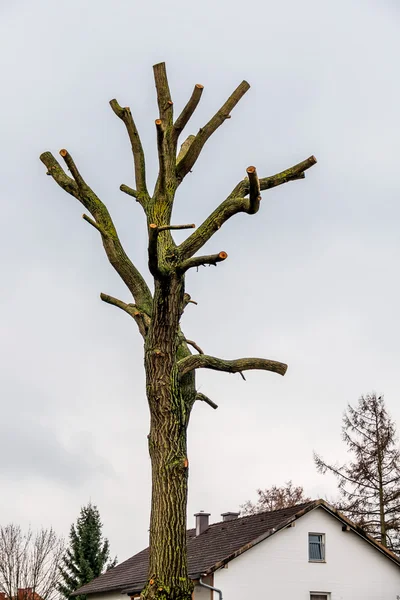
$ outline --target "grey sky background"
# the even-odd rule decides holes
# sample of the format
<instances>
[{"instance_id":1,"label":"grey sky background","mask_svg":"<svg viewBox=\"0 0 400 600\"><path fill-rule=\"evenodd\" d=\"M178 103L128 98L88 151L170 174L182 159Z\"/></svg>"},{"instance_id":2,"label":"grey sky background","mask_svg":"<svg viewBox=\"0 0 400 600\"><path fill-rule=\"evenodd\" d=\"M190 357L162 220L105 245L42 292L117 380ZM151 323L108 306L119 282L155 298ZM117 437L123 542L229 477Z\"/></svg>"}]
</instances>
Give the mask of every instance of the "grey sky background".
<instances>
[{"instance_id":1,"label":"grey sky background","mask_svg":"<svg viewBox=\"0 0 400 600\"><path fill-rule=\"evenodd\" d=\"M250 2L95 0L60 2L48 0L0 2L2 175L0 181L2 205L1 367L0 477L2 522L53 526L66 535L80 508L91 498L99 507L112 548L121 561L147 544L150 489L150 466L147 453L148 412L145 397L141 338L127 315L99 301L101 291L129 300L129 294L106 260L98 234L81 219L82 207L55 185L38 159L40 152L68 148L89 183L109 206L129 255L146 272L146 232L141 208L118 190L120 183L133 185L130 149L124 128L107 103L112 97L131 107L145 146L150 177L154 182L157 164L154 124L157 113L151 65L166 60L176 110L185 104L196 82L206 86L201 103L186 132L195 134L244 78L253 86L206 147L196 166L178 192L174 222L201 222L244 175L246 166L256 164L260 176L270 175L315 154L319 162L304 179L265 193L257 216L237 215L207 245L209 252L227 251L230 257L223 265L188 274L187 288L199 306L190 305L184 316L184 331L209 353L229 358L257 354L289 363L287 376L250 372L245 383L238 375L198 372L199 389L220 405L217 412L202 404L194 408L189 433L190 485L188 517L201 508L212 513L212 521L255 496L255 489L292 480L315 498L335 493L335 481L317 474L311 457L314 448L331 460L346 458L340 436L341 418L347 402L355 403L361 393L384 393L390 413L400 424L399 338L399 163L400 84L398 73L400 11L396 2L292 0Z\"/></svg>"}]
</instances>

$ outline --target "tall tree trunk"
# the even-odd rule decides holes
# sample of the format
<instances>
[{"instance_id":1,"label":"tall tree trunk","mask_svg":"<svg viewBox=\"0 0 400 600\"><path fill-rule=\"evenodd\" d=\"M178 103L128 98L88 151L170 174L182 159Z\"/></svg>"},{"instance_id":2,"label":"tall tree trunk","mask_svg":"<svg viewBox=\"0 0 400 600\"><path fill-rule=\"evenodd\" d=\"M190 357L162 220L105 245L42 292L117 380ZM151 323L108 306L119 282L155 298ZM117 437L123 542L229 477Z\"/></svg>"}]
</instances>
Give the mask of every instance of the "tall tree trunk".
<instances>
[{"instance_id":1,"label":"tall tree trunk","mask_svg":"<svg viewBox=\"0 0 400 600\"><path fill-rule=\"evenodd\" d=\"M177 358L181 355L189 355L180 340L179 320L183 309L184 295L184 276L175 275L171 277L162 277L156 283L154 296L152 320L146 340L145 353L146 386L151 418L150 422L149 449L152 467L152 499L151 504L149 582L142 595L146 598L167 598L174 600L190 598L193 586L188 577L186 545L186 515L188 478L187 429L190 413L195 397L194 376L190 378L182 388L177 366Z\"/></svg>"},{"instance_id":2,"label":"tall tree trunk","mask_svg":"<svg viewBox=\"0 0 400 600\"><path fill-rule=\"evenodd\" d=\"M47 168L47 173L68 193L80 201L91 216L83 215L84 219L100 233L104 249L111 264L129 289L134 301L127 303L107 294L101 294L102 300L123 310L135 320L145 345L146 390L150 413L149 451L152 465L152 501L150 531L150 560L147 584L143 592L143 597L170 600L190 600L192 585L188 578L186 547L186 512L188 469L186 438L190 413L196 399L207 402L213 409L218 406L203 394L197 393L195 385L195 369L205 368L232 373L255 369L271 371L285 375L287 364L261 358L243 358L228 360L204 354L196 343L185 339L180 329L180 317L190 298L184 291L184 274L188 269L205 265L216 265L228 257L226 252L202 256L194 256L229 218L239 213L256 214L260 206L261 192L290 181L303 179L306 171L317 162L313 156L277 174L259 179L255 167L248 167L246 175L195 232L178 246L172 238L171 230L195 228L195 224L171 225L171 216L176 190L193 167L208 139L231 116L231 112L250 87L246 81L242 82L209 121L194 135L190 135L177 151L179 137L199 103L204 87L197 83L190 98L174 122L174 104L171 98L164 62L153 66L160 118L155 119L159 172L153 195L149 195L146 178L145 157L137 128L129 108L120 106L116 99L110 101L110 106L126 127L132 150L136 189L121 184L120 190L137 199L147 218L149 242L148 248L149 270L154 279L154 294L149 288L145 280L125 252L107 207L85 181L68 151L64 149L60 151L71 176L66 173L50 152L43 153L40 158ZM192 346L199 354L192 354L187 346Z\"/></svg>"}]
</instances>

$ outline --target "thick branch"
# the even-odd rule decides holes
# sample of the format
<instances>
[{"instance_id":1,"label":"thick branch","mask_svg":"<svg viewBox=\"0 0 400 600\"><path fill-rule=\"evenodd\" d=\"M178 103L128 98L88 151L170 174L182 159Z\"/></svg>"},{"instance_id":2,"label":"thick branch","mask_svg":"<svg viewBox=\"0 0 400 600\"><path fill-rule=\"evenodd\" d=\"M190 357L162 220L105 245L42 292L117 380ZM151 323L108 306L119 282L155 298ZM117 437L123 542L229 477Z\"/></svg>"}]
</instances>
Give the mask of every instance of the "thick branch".
<instances>
[{"instance_id":1,"label":"thick branch","mask_svg":"<svg viewBox=\"0 0 400 600\"><path fill-rule=\"evenodd\" d=\"M129 314L136 322L143 337L145 337L150 323L150 319L148 315L139 310L135 304L130 303L128 304L112 296L102 293L100 295L101 300L109 304L117 307Z\"/></svg>"},{"instance_id":2,"label":"thick branch","mask_svg":"<svg viewBox=\"0 0 400 600\"><path fill-rule=\"evenodd\" d=\"M150 272L155 278L159 278L161 274L159 268L158 245L158 237L159 229L155 223L149 225L148 261L149 268Z\"/></svg>"},{"instance_id":3,"label":"thick branch","mask_svg":"<svg viewBox=\"0 0 400 600\"><path fill-rule=\"evenodd\" d=\"M189 135L187 139L183 142L180 148L180 150L176 159L176 164L178 164L183 158L185 156L196 137L195 135Z\"/></svg>"},{"instance_id":4,"label":"thick branch","mask_svg":"<svg viewBox=\"0 0 400 600\"><path fill-rule=\"evenodd\" d=\"M79 200L92 215L96 224L102 235L102 240L105 251L111 264L125 283L135 299L136 303L150 314L152 302L152 297L148 286L139 272L126 254L119 239L116 229L107 208L103 203L86 183L80 174L72 158L67 151L63 149L62 154L75 180L67 176L55 158L50 152L45 152L39 158L47 168L49 173L60 187Z\"/></svg>"},{"instance_id":5,"label":"thick branch","mask_svg":"<svg viewBox=\"0 0 400 600\"><path fill-rule=\"evenodd\" d=\"M168 82L165 63L164 62L153 65L154 76L157 94L157 99L160 119L164 122L167 127L171 126L173 122L173 103L171 99L171 95Z\"/></svg>"},{"instance_id":6,"label":"thick branch","mask_svg":"<svg viewBox=\"0 0 400 600\"><path fill-rule=\"evenodd\" d=\"M164 133L162 121L161 119L156 119L155 123L157 131L157 145L159 161L159 174L157 183L158 183L157 187L159 192L163 193L165 190L166 179L167 175L166 170L166 160L164 144Z\"/></svg>"},{"instance_id":7,"label":"thick branch","mask_svg":"<svg viewBox=\"0 0 400 600\"><path fill-rule=\"evenodd\" d=\"M131 144L134 162L134 166L136 186L140 195L139 201L143 204L147 203L148 195L146 181L145 158L139 134L135 124L129 107L121 107L118 103L116 99L110 100L110 105L115 114L123 121L126 127Z\"/></svg>"},{"instance_id":8,"label":"thick branch","mask_svg":"<svg viewBox=\"0 0 400 600\"><path fill-rule=\"evenodd\" d=\"M243 81L232 94L225 103L205 126L200 130L191 144L187 152L177 164L176 171L178 180L181 181L192 168L205 144L210 137L225 120L230 117L230 113L242 97L250 87L246 81Z\"/></svg>"},{"instance_id":9,"label":"thick branch","mask_svg":"<svg viewBox=\"0 0 400 600\"><path fill-rule=\"evenodd\" d=\"M204 86L200 84L196 84L193 91L191 96L188 102L177 119L174 125L175 135L175 139L179 139L178 138L180 134L187 124L189 120L193 114L200 100L204 87Z\"/></svg>"},{"instance_id":10,"label":"thick branch","mask_svg":"<svg viewBox=\"0 0 400 600\"><path fill-rule=\"evenodd\" d=\"M203 394L198 392L196 395L195 400L203 401L204 402L214 409L218 409L218 405L216 404L206 396Z\"/></svg>"},{"instance_id":11,"label":"thick branch","mask_svg":"<svg viewBox=\"0 0 400 600\"><path fill-rule=\"evenodd\" d=\"M217 254L204 256L194 257L186 260L181 263L178 267L179 271L184 272L191 268L200 266L211 265L216 266L220 262L224 261L228 256L227 252L222 251Z\"/></svg>"},{"instance_id":12,"label":"thick branch","mask_svg":"<svg viewBox=\"0 0 400 600\"><path fill-rule=\"evenodd\" d=\"M260 193L260 183L258 178L256 169L253 165L247 168L247 172L249 181L249 199L250 203L248 214L254 214L258 212L261 198Z\"/></svg>"},{"instance_id":13,"label":"thick branch","mask_svg":"<svg viewBox=\"0 0 400 600\"><path fill-rule=\"evenodd\" d=\"M244 358L233 360L226 360L202 354L188 356L177 362L180 377L195 369L203 368L232 373L238 373L248 370L265 370L275 372L281 375L285 374L287 369L287 365L279 362L260 358Z\"/></svg>"},{"instance_id":14,"label":"thick branch","mask_svg":"<svg viewBox=\"0 0 400 600\"><path fill-rule=\"evenodd\" d=\"M193 256L212 236L230 218L234 215L241 212L249 213L250 207L250 200L243 197L250 192L250 186L248 176L245 179L238 183L231 193L198 228L195 232L191 235L179 246L180 254L184 259ZM312 156L296 165L286 170L272 176L264 178L259 180L260 186L260 190L266 190L300 178L304 175L304 171L310 168L317 162L314 156Z\"/></svg>"}]
</instances>

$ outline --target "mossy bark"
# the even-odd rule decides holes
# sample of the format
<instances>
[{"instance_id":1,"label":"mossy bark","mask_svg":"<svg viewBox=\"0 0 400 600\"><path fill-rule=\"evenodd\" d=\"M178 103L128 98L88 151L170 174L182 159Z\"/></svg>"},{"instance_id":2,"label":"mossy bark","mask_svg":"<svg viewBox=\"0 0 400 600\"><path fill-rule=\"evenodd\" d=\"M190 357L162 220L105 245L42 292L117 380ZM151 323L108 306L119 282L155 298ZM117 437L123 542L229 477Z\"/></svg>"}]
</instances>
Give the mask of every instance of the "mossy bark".
<instances>
[{"instance_id":1,"label":"mossy bark","mask_svg":"<svg viewBox=\"0 0 400 600\"><path fill-rule=\"evenodd\" d=\"M191 236L177 247L172 237L170 229L187 229L193 225L171 225L171 216L176 190L184 178L192 169L207 140L230 117L230 113L250 87L244 80L210 120L194 135L189 136L178 153L178 139L193 113L201 97L203 85L197 84L187 104L174 123L172 101L164 62L154 66L154 71L159 117L155 121L159 168L158 177L152 197L147 188L145 157L137 128L129 108L120 106L116 99L110 101L110 106L126 127L132 150L136 190L123 184L120 189L137 200L145 212L149 237L149 270L154 280L153 293L124 250L107 207L87 184L66 149L60 151L71 176L66 173L50 152L44 152L40 157L50 175L60 187L79 201L92 216L84 215L84 219L100 233L104 249L110 263L125 283L135 302L126 303L108 294L101 294L102 300L123 310L134 319L144 340L147 397L150 411L149 449L152 466L152 499L150 533L150 556L148 581L142 594L144 599L190 600L192 588L187 571L186 536L186 512L188 476L187 429L191 410L197 397L216 409L215 403L202 394L196 394L195 371L199 367L234 373L252 369L262 369L285 374L286 364L259 358L227 360L203 354L196 342L189 342L200 355L192 355L180 327L180 317L191 296L185 296L184 274L188 269L202 265L215 265L228 257L226 251L204 256L194 256L222 226L231 217L239 213L255 214L259 208L261 191L304 177L304 172L317 162L313 156L283 172L259 180L255 167L251 167L245 179L239 182L228 196Z\"/></svg>"},{"instance_id":2,"label":"mossy bark","mask_svg":"<svg viewBox=\"0 0 400 600\"><path fill-rule=\"evenodd\" d=\"M144 598L159 598L171 600L190 600L193 585L188 578L186 546L186 514L188 483L187 431L190 412L196 397L194 375L184 376L181 381L177 368L177 358L190 354L182 341L179 328L179 321L184 301L184 277L174 275L157 281L154 296L152 318L145 344L145 362L147 394L150 411L150 432L148 437L149 451L152 467L152 492L150 530L150 552L148 584L142 594Z\"/></svg>"}]
</instances>

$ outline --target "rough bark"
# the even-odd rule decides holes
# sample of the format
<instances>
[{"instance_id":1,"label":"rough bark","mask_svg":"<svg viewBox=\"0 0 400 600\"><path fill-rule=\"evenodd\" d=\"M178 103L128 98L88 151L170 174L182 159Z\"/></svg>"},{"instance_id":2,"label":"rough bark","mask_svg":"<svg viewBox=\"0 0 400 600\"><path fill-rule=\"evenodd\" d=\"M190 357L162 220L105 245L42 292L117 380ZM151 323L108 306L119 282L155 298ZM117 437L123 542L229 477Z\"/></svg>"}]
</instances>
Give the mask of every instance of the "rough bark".
<instances>
[{"instance_id":1,"label":"rough bark","mask_svg":"<svg viewBox=\"0 0 400 600\"><path fill-rule=\"evenodd\" d=\"M110 102L113 111L125 123L132 149L135 178L134 188L122 183L120 189L137 200L145 212L148 230L148 266L154 281L154 290L152 294L144 279L124 251L111 218L104 204L83 179L69 153L65 149L61 153L73 177L68 176L49 151L40 156L49 173L62 188L81 202L93 217L83 216L100 234L107 258L126 284L133 297L133 302L125 302L107 294L101 294L101 300L123 310L134 319L144 340L146 390L150 414L149 451L152 468L152 495L150 533L150 558L147 584L142 594L145 599L187 600L191 598L192 584L188 577L186 550L186 512L188 476L187 429L192 408L196 400L205 402L214 409L218 406L206 396L196 391L195 372L198 367L242 374L243 370L262 369L284 374L287 368L285 364L267 360L249 358L226 360L204 354L196 342L187 339L180 328L180 318L189 303L195 303L185 291L185 272L190 268L221 263L229 255L224 251L204 256L193 256L230 217L240 212L255 214L260 206L261 191L304 176L304 172L317 161L312 157L276 175L259 180L255 167L248 168L246 177L194 233L178 246L172 236L173 229L192 229L195 225L172 225L171 216L176 190L193 166L210 136L230 117L230 113L249 88L248 82L242 82L207 124L195 135L190 135L177 153L179 137L200 101L203 86L197 83L187 104L174 123L174 108L164 63L153 66L159 115L155 122L159 169L158 177L153 194L149 194L146 182L145 158L138 130L128 107L121 107L115 99ZM189 345L200 353L192 355Z\"/></svg>"}]
</instances>

